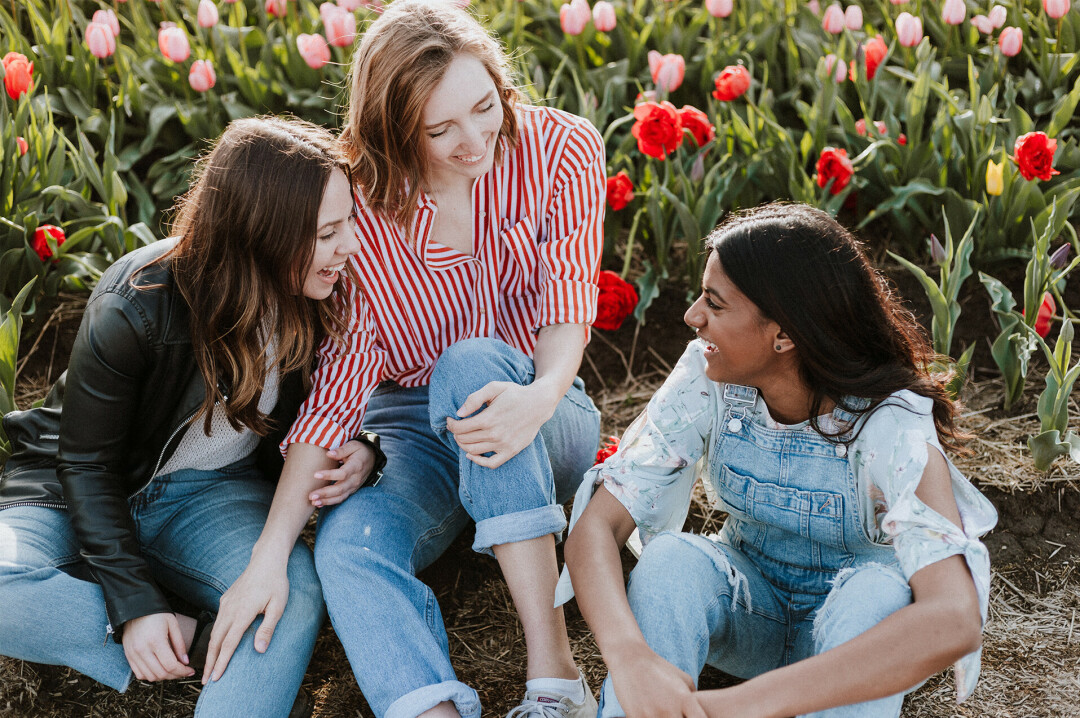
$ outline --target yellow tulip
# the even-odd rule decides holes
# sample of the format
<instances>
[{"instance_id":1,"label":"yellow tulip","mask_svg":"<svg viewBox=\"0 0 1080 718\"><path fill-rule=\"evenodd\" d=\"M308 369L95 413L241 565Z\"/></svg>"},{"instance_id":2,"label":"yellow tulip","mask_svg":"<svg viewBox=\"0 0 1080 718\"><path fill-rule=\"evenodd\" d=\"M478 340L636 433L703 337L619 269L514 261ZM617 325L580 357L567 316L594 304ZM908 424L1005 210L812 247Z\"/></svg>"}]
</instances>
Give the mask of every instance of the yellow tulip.
<instances>
[{"instance_id":1,"label":"yellow tulip","mask_svg":"<svg viewBox=\"0 0 1080 718\"><path fill-rule=\"evenodd\" d=\"M1000 196L1003 191L1003 172L1004 162L996 163L992 160L988 160L986 172L986 191L988 195L995 196Z\"/></svg>"}]
</instances>

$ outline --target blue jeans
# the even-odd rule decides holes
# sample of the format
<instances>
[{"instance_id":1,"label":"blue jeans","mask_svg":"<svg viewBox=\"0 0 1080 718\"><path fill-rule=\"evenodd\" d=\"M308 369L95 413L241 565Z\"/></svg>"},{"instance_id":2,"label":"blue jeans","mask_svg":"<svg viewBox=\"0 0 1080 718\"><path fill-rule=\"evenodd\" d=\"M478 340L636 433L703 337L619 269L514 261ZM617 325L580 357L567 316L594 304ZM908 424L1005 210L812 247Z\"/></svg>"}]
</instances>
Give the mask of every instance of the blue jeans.
<instances>
[{"instance_id":1,"label":"blue jeans","mask_svg":"<svg viewBox=\"0 0 1080 718\"><path fill-rule=\"evenodd\" d=\"M133 678L121 644L106 638L107 615L100 585L65 572L79 573L79 546L65 509L21 505L0 512L0 654L37 663L66 665L122 693ZM158 584L202 609L216 612L221 595L242 574L267 517L275 486L263 479L250 458L215 471L180 470L157 478L130 502L140 545ZM202 688L194 715L200 718L232 718L240 715L287 716L301 684L325 613L311 551L298 541L288 561L289 600L266 654L255 652L253 642L261 618L248 629L221 679Z\"/></svg>"},{"instance_id":2,"label":"blue jeans","mask_svg":"<svg viewBox=\"0 0 1080 718\"><path fill-rule=\"evenodd\" d=\"M414 575L441 555L470 519L476 522L475 551L491 554L491 547L562 532L567 522L560 503L572 496L584 473L593 463L599 440L599 414L578 379L530 446L495 470L481 467L465 458L446 428L446 417L455 415L467 396L492 381L513 381L526 386L535 378L532 360L498 340L470 339L451 346L440 357L428 387L402 388L394 384L381 384L369 402L363 428L379 433L387 461L383 478L377 486L363 488L338 506L321 511L315 554L331 620L343 645L359 685L376 717L412 718L444 701L453 701L463 718L480 716L478 693L457 679L449 659L448 639L435 595Z\"/></svg>"},{"instance_id":3,"label":"blue jeans","mask_svg":"<svg viewBox=\"0 0 1080 718\"><path fill-rule=\"evenodd\" d=\"M660 656L696 679L705 663L737 677L749 678L773 669L824 652L858 636L912 601L909 585L896 567L873 562L841 571L828 594L818 601L777 589L745 555L727 545L699 536L681 533L661 533L646 546L630 578L627 598L648 645ZM900 715L904 693L881 699L812 713L813 718L894 718ZM600 717L625 716L608 677L603 684Z\"/></svg>"}]
</instances>

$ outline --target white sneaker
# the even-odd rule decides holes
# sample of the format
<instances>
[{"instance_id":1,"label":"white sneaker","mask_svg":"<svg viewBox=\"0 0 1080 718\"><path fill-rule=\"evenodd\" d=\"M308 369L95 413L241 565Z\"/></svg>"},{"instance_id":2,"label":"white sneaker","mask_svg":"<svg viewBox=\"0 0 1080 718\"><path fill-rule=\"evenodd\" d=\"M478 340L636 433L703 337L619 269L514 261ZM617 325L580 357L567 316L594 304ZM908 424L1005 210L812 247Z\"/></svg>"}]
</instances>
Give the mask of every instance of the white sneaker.
<instances>
[{"instance_id":1,"label":"white sneaker","mask_svg":"<svg viewBox=\"0 0 1080 718\"><path fill-rule=\"evenodd\" d=\"M583 703L574 703L571 698L561 694L543 691L527 691L524 700L507 714L507 718L595 718L598 711L598 705L583 674L579 671L579 679L584 689L585 697Z\"/></svg>"}]
</instances>

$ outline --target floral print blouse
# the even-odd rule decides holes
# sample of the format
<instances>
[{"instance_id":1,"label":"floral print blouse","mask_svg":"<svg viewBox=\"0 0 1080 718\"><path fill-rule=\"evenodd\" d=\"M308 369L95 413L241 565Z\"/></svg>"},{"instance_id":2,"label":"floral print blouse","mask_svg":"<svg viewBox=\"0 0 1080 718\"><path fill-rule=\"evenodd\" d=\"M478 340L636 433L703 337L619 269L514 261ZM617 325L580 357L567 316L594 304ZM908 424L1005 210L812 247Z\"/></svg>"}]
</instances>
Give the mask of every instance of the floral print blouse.
<instances>
[{"instance_id":1,"label":"floral print blouse","mask_svg":"<svg viewBox=\"0 0 1080 718\"><path fill-rule=\"evenodd\" d=\"M902 571L908 579L923 567L957 554L964 556L976 586L983 622L987 616L990 576L989 554L979 537L995 526L998 516L992 504L946 458L963 530L925 504L914 494L928 460L928 448L941 449L931 413L932 400L905 390L892 395L864 421L860 432L847 448L859 492L859 516L870 541L893 544ZM710 436L724 418L723 386L706 378L702 342L692 341L667 380L624 434L617 453L587 473L575 500L571 528L598 484L602 484L634 517L642 545L664 530L682 530L690 505L691 493L699 475L708 478ZM978 679L981 651L975 651L955 663L958 702L969 697ZM760 396L747 418L771 429L814 431L809 422L785 426L773 420ZM565 575L557 597L566 601L573 592ZM818 418L823 430L833 431L832 415ZM709 479L704 483L711 498L716 495Z\"/></svg>"}]
</instances>

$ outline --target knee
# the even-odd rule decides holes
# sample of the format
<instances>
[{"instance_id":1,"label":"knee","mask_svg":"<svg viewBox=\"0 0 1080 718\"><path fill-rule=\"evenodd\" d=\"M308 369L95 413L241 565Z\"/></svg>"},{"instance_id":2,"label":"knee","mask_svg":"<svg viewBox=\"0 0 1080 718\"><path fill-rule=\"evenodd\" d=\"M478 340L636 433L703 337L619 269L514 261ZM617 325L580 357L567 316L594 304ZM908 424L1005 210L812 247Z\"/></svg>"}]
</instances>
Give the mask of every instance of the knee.
<instances>
[{"instance_id":1,"label":"knee","mask_svg":"<svg viewBox=\"0 0 1080 718\"><path fill-rule=\"evenodd\" d=\"M823 652L854 638L913 601L911 589L903 575L895 568L879 564L872 564L839 573L826 599L814 620L813 631L816 653Z\"/></svg>"},{"instance_id":2,"label":"knee","mask_svg":"<svg viewBox=\"0 0 1080 718\"><path fill-rule=\"evenodd\" d=\"M646 545L636 566L631 573L628 589L628 599L635 614L648 612L650 606L662 606L671 607L697 601L700 596L710 592L708 586L714 584L709 580L714 574L714 563L699 548L688 543L674 533L661 533Z\"/></svg>"},{"instance_id":3,"label":"knee","mask_svg":"<svg viewBox=\"0 0 1080 718\"><path fill-rule=\"evenodd\" d=\"M498 339L479 337L459 341L444 350L437 361L431 376L429 392L432 404L443 395L461 401L466 396L492 381L514 381L521 383L527 379L523 375L526 363L531 367L531 361L523 354Z\"/></svg>"}]
</instances>

